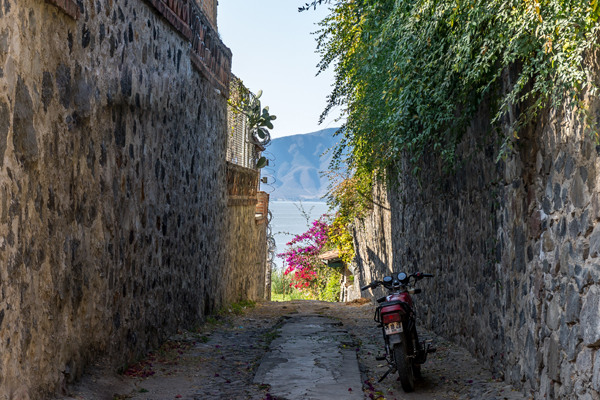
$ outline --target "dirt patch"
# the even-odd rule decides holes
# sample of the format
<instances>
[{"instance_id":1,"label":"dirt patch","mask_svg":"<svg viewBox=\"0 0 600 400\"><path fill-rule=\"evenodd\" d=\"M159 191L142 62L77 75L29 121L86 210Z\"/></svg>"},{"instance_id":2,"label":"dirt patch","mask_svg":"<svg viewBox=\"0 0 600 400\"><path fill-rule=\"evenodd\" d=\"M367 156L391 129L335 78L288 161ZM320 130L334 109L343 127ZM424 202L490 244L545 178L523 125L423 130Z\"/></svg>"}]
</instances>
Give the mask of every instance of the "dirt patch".
<instances>
[{"instance_id":1,"label":"dirt patch","mask_svg":"<svg viewBox=\"0 0 600 400\"><path fill-rule=\"evenodd\" d=\"M360 299L356 299L349 302L344 303L345 305L350 306L358 306L368 304L372 303L371 302L371 300L366 298L358 298Z\"/></svg>"}]
</instances>

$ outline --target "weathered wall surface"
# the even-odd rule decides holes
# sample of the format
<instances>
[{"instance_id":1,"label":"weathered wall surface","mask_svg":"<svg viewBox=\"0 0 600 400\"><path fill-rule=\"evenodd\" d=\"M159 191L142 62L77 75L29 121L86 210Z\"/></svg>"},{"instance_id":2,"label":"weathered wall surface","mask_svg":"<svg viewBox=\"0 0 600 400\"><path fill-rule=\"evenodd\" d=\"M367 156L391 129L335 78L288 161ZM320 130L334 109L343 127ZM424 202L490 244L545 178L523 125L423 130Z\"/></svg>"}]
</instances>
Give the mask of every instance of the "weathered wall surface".
<instances>
[{"instance_id":1,"label":"weathered wall surface","mask_svg":"<svg viewBox=\"0 0 600 400\"><path fill-rule=\"evenodd\" d=\"M226 250L256 243L235 241L229 230L242 237L254 210L230 210L227 205L226 168L226 100L190 63L190 42L141 0L76 1L80 16L77 21L44 0L3 0L0 6L0 399L38 398L74 380L86 362L99 354L108 354L119 366L139 356L179 328L191 327L212 310L240 298L262 299L263 282L253 289L253 269L231 262Z\"/></svg>"},{"instance_id":2,"label":"weathered wall surface","mask_svg":"<svg viewBox=\"0 0 600 400\"><path fill-rule=\"evenodd\" d=\"M355 246L356 256L349 268L355 277L353 289L350 294L359 297L361 296L360 287L373 281L380 280L393 271L392 230L391 210L387 192L383 185L376 185L373 192L373 210L361 221L356 221L353 227L352 233L355 240ZM362 292L363 297L371 295L375 299L385 295L385 289L379 288L374 291ZM347 299L352 300L352 296Z\"/></svg>"},{"instance_id":3,"label":"weathered wall surface","mask_svg":"<svg viewBox=\"0 0 600 400\"><path fill-rule=\"evenodd\" d=\"M231 281L228 285L227 298L237 301L245 299L262 300L265 296L266 248L266 224L261 220L257 220L255 216L255 205L247 206L231 206L228 211L230 224L228 230L230 236L229 265L230 273L226 274ZM243 279L239 278L236 274L243 274Z\"/></svg>"},{"instance_id":4,"label":"weathered wall surface","mask_svg":"<svg viewBox=\"0 0 600 400\"><path fill-rule=\"evenodd\" d=\"M257 213L268 208L268 196L265 205L264 192L258 192L260 171L240 166L227 162L228 220L229 224L227 228L228 240L228 263L225 275L229 281L227 288L227 298L237 301L245 299L260 300L264 299L265 295L267 237L266 216Z\"/></svg>"},{"instance_id":5,"label":"weathered wall surface","mask_svg":"<svg viewBox=\"0 0 600 400\"><path fill-rule=\"evenodd\" d=\"M358 248L356 263L357 286L366 284L392 270L412 272L420 270L434 273L436 278L422 282L423 294L417 296L420 319L426 326L466 347L488 367L505 374L506 381L539 399L600 399L600 190L600 155L594 141L575 116L550 109L518 141L516 154L496 164L497 149L489 134L489 119L482 111L465 137L461 151L465 164L452 177L440 178L435 160L424 159L425 170L420 187L410 175L408 165L400 165L392 174L399 182L376 197L385 207L375 206L371 215L355 228ZM598 100L590 104L591 115L600 115Z\"/></svg>"}]
</instances>

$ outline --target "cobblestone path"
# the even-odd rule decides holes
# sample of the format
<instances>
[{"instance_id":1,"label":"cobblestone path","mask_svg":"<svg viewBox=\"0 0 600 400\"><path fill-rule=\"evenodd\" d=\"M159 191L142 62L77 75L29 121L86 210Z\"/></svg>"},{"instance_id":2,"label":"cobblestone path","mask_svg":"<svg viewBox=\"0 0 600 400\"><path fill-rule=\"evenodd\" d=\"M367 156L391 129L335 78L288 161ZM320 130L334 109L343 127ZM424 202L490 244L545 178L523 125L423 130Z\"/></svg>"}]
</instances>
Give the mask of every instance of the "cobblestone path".
<instances>
[{"instance_id":1,"label":"cobblestone path","mask_svg":"<svg viewBox=\"0 0 600 400\"><path fill-rule=\"evenodd\" d=\"M468 352L428 332L420 331L420 335L427 339L433 339L438 349L422 368L423 379L416 384L415 393L405 394L395 376L389 376L381 383L376 382L387 369L385 362L375 360L375 356L383 353L381 333L372 320L373 305L355 303L341 304L310 301L295 301L283 303L267 302L249 310L243 315L229 315L218 323L205 325L197 332L186 332L175 336L158 351L149 355L147 359L129 367L121 374L111 373L106 360L98 360L75 387L67 387L68 395L59 399L114 400L134 399L142 400L184 399L188 400L221 399L288 400L272 394L270 386L261 381L261 360L268 360L269 346L277 347L278 336L286 333L285 324L301 317L318 316L331 318L342 332L347 332L352 341L344 341L342 346L355 352L362 383L362 388L343 388L349 395L337 398L355 399L358 391L358 398L388 400L443 400L476 399L513 400L526 398L501 380L499 375L483 369ZM290 384L299 377L290 377ZM274 384L273 392L279 391ZM345 358L343 364L350 364Z\"/></svg>"}]
</instances>

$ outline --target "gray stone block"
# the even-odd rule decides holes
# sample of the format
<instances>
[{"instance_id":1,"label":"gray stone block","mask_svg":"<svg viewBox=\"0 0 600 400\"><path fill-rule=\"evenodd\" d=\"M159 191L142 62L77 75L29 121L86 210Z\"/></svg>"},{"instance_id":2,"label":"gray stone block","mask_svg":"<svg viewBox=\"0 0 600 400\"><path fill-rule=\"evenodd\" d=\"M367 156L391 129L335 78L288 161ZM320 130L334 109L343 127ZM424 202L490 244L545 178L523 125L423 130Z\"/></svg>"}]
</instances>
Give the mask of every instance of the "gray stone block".
<instances>
[{"instance_id":1,"label":"gray stone block","mask_svg":"<svg viewBox=\"0 0 600 400\"><path fill-rule=\"evenodd\" d=\"M594 389L598 392L600 392L600 351L596 351L594 364L593 373L592 385Z\"/></svg>"},{"instance_id":2,"label":"gray stone block","mask_svg":"<svg viewBox=\"0 0 600 400\"><path fill-rule=\"evenodd\" d=\"M568 347L569 342L568 341L569 339L570 329L563 318L561 321L561 323L559 331L559 342L563 350L567 351L566 350Z\"/></svg>"},{"instance_id":3,"label":"gray stone block","mask_svg":"<svg viewBox=\"0 0 600 400\"><path fill-rule=\"evenodd\" d=\"M594 258L598 257L600 253L600 224L597 224L594 228L590 237L590 256Z\"/></svg>"},{"instance_id":4,"label":"gray stone block","mask_svg":"<svg viewBox=\"0 0 600 400\"><path fill-rule=\"evenodd\" d=\"M576 358L579 346L581 342L581 338L579 334L579 325L575 325L570 328L570 330L568 339L567 358L568 361L574 361Z\"/></svg>"},{"instance_id":5,"label":"gray stone block","mask_svg":"<svg viewBox=\"0 0 600 400\"><path fill-rule=\"evenodd\" d=\"M568 286L566 297L566 309L565 318L567 323L577 322L581 308L581 298L578 289L572 284Z\"/></svg>"},{"instance_id":6,"label":"gray stone block","mask_svg":"<svg viewBox=\"0 0 600 400\"><path fill-rule=\"evenodd\" d=\"M575 238L577 237L580 231L580 227L579 222L577 219L573 219L569 224L569 233L570 237L574 239Z\"/></svg>"},{"instance_id":7,"label":"gray stone block","mask_svg":"<svg viewBox=\"0 0 600 400\"><path fill-rule=\"evenodd\" d=\"M584 191L585 185L579 173L577 173L573 181L571 188L571 200L573 204L576 208L582 208L584 204Z\"/></svg>"},{"instance_id":8,"label":"gray stone block","mask_svg":"<svg viewBox=\"0 0 600 400\"><path fill-rule=\"evenodd\" d=\"M561 365L561 382L563 386L561 389L565 392L567 393L571 391L573 383L572 380L572 364L569 362L563 362Z\"/></svg>"},{"instance_id":9,"label":"gray stone block","mask_svg":"<svg viewBox=\"0 0 600 400\"><path fill-rule=\"evenodd\" d=\"M582 336L584 345L589 346L600 346L600 288L597 286L592 286L585 297L581 311L580 317L581 335Z\"/></svg>"},{"instance_id":10,"label":"gray stone block","mask_svg":"<svg viewBox=\"0 0 600 400\"><path fill-rule=\"evenodd\" d=\"M561 187L557 182L554 187L553 195L554 209L557 210L562 208L563 204L562 205L561 192Z\"/></svg>"},{"instance_id":11,"label":"gray stone block","mask_svg":"<svg viewBox=\"0 0 600 400\"><path fill-rule=\"evenodd\" d=\"M568 153L565 168L565 178L568 179L570 178L575 166L575 159L569 154Z\"/></svg>"},{"instance_id":12,"label":"gray stone block","mask_svg":"<svg viewBox=\"0 0 600 400\"><path fill-rule=\"evenodd\" d=\"M558 156L554 164L554 168L557 173L563 172L562 171L563 167L564 169L566 159L566 155L564 151L561 151Z\"/></svg>"},{"instance_id":13,"label":"gray stone block","mask_svg":"<svg viewBox=\"0 0 600 400\"><path fill-rule=\"evenodd\" d=\"M546 321L547 327L554 331L558 329L560 324L561 312L559 302L559 298L555 296L548 306Z\"/></svg>"},{"instance_id":14,"label":"gray stone block","mask_svg":"<svg viewBox=\"0 0 600 400\"><path fill-rule=\"evenodd\" d=\"M575 364L577 372L584 381L588 381L591 377L593 370L593 351L591 348L583 347L579 353L576 360Z\"/></svg>"},{"instance_id":15,"label":"gray stone block","mask_svg":"<svg viewBox=\"0 0 600 400\"><path fill-rule=\"evenodd\" d=\"M548 374L551 379L555 381L560 381L560 368L561 354L557 339L553 336L550 340L547 357L548 370Z\"/></svg>"},{"instance_id":16,"label":"gray stone block","mask_svg":"<svg viewBox=\"0 0 600 400\"><path fill-rule=\"evenodd\" d=\"M580 265L576 264L573 272L573 276L577 285L579 291L581 292L584 287L593 282L593 278L590 271L590 268L586 267L581 267Z\"/></svg>"}]
</instances>

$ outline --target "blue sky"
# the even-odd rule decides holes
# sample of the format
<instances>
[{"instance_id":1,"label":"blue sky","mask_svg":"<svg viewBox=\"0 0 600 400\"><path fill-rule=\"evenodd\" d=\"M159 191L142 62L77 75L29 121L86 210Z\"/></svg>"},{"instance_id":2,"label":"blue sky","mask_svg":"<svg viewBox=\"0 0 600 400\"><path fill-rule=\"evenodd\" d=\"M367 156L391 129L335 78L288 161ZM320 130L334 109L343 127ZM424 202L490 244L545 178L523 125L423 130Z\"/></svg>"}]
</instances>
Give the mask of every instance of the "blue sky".
<instances>
[{"instance_id":1,"label":"blue sky","mask_svg":"<svg viewBox=\"0 0 600 400\"><path fill-rule=\"evenodd\" d=\"M310 34L318 29L315 24L327 15L327 7L321 7L314 11L299 13L296 9L307 1L297 0L219 0L218 15L218 28L222 40L233 52L233 73L244 81L245 85L254 92L263 89L262 105L270 107L270 111L278 117L271 132L273 137L279 137L316 131L328 127L340 126L341 122L335 122L332 117L319 126L318 119L326 104L326 96L330 93L334 75L331 70L316 77L319 55L315 53L316 46L315 35Z\"/></svg>"}]
</instances>

